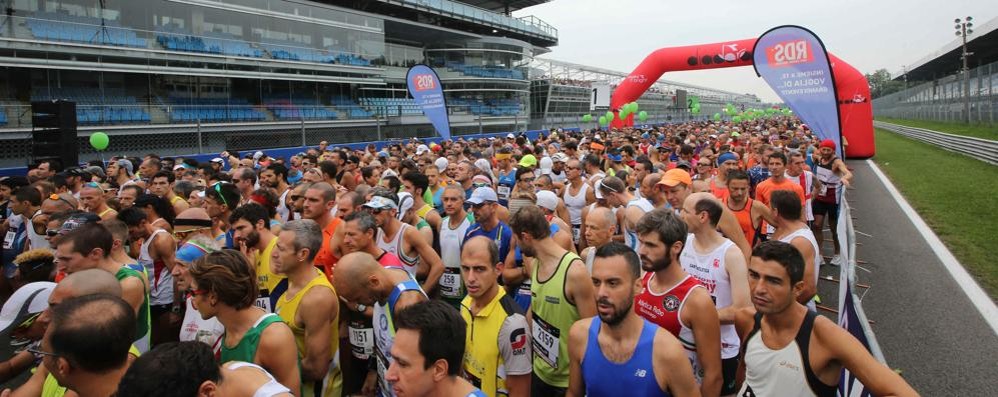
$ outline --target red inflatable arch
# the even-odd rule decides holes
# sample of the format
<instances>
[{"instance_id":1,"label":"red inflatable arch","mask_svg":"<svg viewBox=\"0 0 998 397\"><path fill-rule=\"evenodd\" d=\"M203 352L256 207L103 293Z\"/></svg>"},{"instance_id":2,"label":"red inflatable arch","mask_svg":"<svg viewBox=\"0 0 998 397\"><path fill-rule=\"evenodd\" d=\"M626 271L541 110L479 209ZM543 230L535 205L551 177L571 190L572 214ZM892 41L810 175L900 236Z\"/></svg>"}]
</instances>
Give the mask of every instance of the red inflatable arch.
<instances>
[{"instance_id":1,"label":"red inflatable arch","mask_svg":"<svg viewBox=\"0 0 998 397\"><path fill-rule=\"evenodd\" d=\"M756 42L755 38L735 41L659 49L648 55L614 91L611 100L611 109L615 114L622 105L636 100L666 72L749 66L753 64L752 50ZM849 158L863 158L872 157L875 153L869 86L865 77L855 68L830 53L828 53L838 99L840 124L843 136L848 143L846 153ZM633 125L633 113L623 120L614 117L613 127Z\"/></svg>"}]
</instances>

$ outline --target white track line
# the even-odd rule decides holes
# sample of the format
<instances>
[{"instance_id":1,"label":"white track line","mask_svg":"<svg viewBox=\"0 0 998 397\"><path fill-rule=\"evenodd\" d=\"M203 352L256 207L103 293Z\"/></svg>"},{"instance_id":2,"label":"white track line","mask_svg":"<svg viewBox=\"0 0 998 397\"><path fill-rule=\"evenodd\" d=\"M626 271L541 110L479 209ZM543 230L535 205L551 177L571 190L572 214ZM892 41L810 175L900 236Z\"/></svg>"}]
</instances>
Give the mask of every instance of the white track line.
<instances>
[{"instance_id":1,"label":"white track line","mask_svg":"<svg viewBox=\"0 0 998 397\"><path fill-rule=\"evenodd\" d=\"M872 160L867 159L867 163L906 215L923 237L949 273L982 316L984 320L992 329L994 333L998 336L998 307L958 261L938 237L910 205L887 177Z\"/></svg>"}]
</instances>

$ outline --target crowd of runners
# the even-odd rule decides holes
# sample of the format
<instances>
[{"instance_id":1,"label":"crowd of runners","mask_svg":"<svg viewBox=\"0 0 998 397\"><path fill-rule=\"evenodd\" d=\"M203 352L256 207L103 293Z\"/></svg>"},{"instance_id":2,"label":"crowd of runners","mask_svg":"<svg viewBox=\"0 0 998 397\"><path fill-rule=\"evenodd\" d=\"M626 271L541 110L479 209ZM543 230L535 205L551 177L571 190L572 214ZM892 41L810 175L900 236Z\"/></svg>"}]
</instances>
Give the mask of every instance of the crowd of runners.
<instances>
[{"instance_id":1,"label":"crowd of runners","mask_svg":"<svg viewBox=\"0 0 998 397\"><path fill-rule=\"evenodd\" d=\"M741 123L698 121L649 128L571 132L554 129L531 140L524 134L429 143L412 140L354 150L321 144L285 159L263 153L224 152L206 162L152 154L63 167L55 161L32 164L25 175L0 179L0 234L4 234L0 338L18 347L0 365L0 382L26 377L2 396L501 396L834 396L844 367L878 395L917 395L898 374L875 360L849 333L815 311L820 266L842 265L836 231L839 202L852 177L832 140L821 140L795 117L771 117ZM823 257L826 225L830 229L831 257Z\"/></svg>"}]
</instances>

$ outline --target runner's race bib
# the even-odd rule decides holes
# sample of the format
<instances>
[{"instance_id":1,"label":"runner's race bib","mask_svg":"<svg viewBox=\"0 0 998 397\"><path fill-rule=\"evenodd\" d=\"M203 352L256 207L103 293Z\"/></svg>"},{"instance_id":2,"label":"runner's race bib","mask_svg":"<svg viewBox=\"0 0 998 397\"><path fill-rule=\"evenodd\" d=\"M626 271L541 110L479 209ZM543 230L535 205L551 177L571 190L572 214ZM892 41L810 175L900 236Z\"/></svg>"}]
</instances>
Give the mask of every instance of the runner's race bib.
<instances>
[{"instance_id":1,"label":"runner's race bib","mask_svg":"<svg viewBox=\"0 0 998 397\"><path fill-rule=\"evenodd\" d=\"M365 360L370 357L374 350L374 332L373 328L367 328L355 327L353 323L348 326L349 339L353 356L358 359Z\"/></svg>"},{"instance_id":2,"label":"runner's race bib","mask_svg":"<svg viewBox=\"0 0 998 397\"><path fill-rule=\"evenodd\" d=\"M3 249L6 250L11 249L13 246L14 242L16 238L16 232L12 230L8 230L4 238L3 245Z\"/></svg>"},{"instance_id":3,"label":"runner's race bib","mask_svg":"<svg viewBox=\"0 0 998 397\"><path fill-rule=\"evenodd\" d=\"M579 225L572 225L571 230L572 228L573 243L578 244L580 240L581 234L581 226Z\"/></svg>"},{"instance_id":4,"label":"runner's race bib","mask_svg":"<svg viewBox=\"0 0 998 397\"><path fill-rule=\"evenodd\" d=\"M462 281L459 268L449 267L445 267L444 272L440 280L440 292L443 297L450 298L463 298L462 289Z\"/></svg>"},{"instance_id":5,"label":"runner's race bib","mask_svg":"<svg viewBox=\"0 0 998 397\"><path fill-rule=\"evenodd\" d=\"M534 312L532 319L532 345L534 356L539 356L542 360L553 368L558 368L559 344L560 330L556 327L546 322Z\"/></svg>"},{"instance_id":6,"label":"runner's race bib","mask_svg":"<svg viewBox=\"0 0 998 397\"><path fill-rule=\"evenodd\" d=\"M501 185L498 186L497 187L497 192L499 197L504 199L508 199L510 195L511 191L511 190L509 186Z\"/></svg>"},{"instance_id":7,"label":"runner's race bib","mask_svg":"<svg viewBox=\"0 0 998 397\"><path fill-rule=\"evenodd\" d=\"M269 295L269 291L261 290L261 296L256 299L254 305L264 310L268 313L274 313L273 309L271 306L271 301Z\"/></svg>"}]
</instances>

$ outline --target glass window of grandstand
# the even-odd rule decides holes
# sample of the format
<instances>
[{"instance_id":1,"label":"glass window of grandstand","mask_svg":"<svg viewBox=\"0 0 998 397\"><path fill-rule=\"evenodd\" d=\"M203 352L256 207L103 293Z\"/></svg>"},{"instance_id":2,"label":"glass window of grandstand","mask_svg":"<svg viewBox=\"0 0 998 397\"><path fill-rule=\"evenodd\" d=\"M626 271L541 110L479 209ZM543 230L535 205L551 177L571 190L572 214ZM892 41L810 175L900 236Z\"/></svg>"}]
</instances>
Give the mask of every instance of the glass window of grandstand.
<instances>
[{"instance_id":1,"label":"glass window of grandstand","mask_svg":"<svg viewBox=\"0 0 998 397\"><path fill-rule=\"evenodd\" d=\"M435 49L427 50L427 58L432 66L471 77L488 78L500 78L522 80L527 80L527 64L529 64L529 56L524 53L524 49L520 47L488 43L489 48L473 49Z\"/></svg>"},{"instance_id":2,"label":"glass window of grandstand","mask_svg":"<svg viewBox=\"0 0 998 397\"><path fill-rule=\"evenodd\" d=\"M94 0L9 0L11 14L19 29L7 29L4 34L12 33L39 40L119 47L144 48L160 51L335 64L351 66L370 66L370 62L384 55L383 23L380 19L327 8L322 6L274 0L225 0L226 3L241 5L241 9L206 7L178 1ZM160 54L132 54L156 59ZM315 18L315 22L304 22L301 17Z\"/></svg>"}]
</instances>

